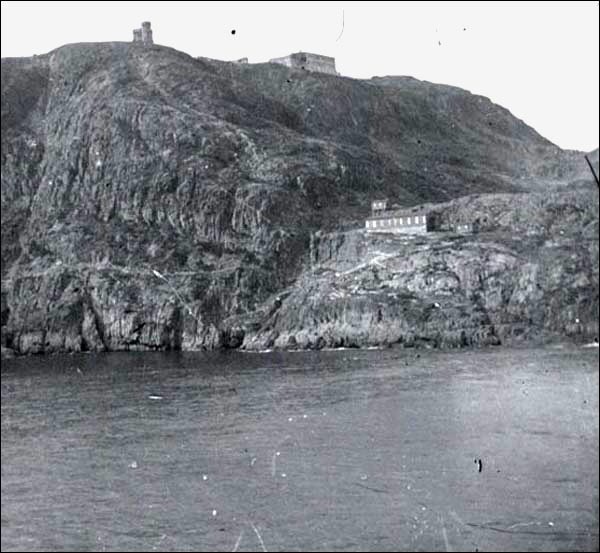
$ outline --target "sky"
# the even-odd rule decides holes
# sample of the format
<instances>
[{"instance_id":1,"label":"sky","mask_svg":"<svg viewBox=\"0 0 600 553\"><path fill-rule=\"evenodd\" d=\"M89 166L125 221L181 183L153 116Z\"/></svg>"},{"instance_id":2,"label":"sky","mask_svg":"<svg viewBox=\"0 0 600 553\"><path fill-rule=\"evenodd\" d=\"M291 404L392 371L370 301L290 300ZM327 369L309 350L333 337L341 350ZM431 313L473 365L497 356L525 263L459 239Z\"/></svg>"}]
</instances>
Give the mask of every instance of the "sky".
<instances>
[{"instance_id":1,"label":"sky","mask_svg":"<svg viewBox=\"0 0 600 553\"><path fill-rule=\"evenodd\" d=\"M350 2L213 2L143 1L63 2L1 1L1 57L28 56L45 53L64 44L78 42L131 41L133 29L146 20L151 20L155 42L197 56L226 60L248 57L251 64L299 51L335 56L337 69L342 75L355 78L389 75L409 75L419 79L456 86L487 97L506 108L561 148L589 151L599 146L599 1L557 2Z\"/></svg>"}]
</instances>

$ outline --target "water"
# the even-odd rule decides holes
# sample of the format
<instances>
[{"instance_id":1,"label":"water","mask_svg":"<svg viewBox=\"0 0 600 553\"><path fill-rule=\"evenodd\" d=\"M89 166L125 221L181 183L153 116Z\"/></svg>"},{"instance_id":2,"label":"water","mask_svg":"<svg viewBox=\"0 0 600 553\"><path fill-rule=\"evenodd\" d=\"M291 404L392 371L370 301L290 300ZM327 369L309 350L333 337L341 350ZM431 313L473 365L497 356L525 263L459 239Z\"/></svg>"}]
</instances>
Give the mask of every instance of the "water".
<instances>
[{"instance_id":1,"label":"water","mask_svg":"<svg viewBox=\"0 0 600 553\"><path fill-rule=\"evenodd\" d=\"M491 350L463 352L355 351L272 354L118 354L33 357L2 362L1 551L95 550L296 551L508 550L527 551L598 550L598 350L570 349Z\"/></svg>"}]
</instances>

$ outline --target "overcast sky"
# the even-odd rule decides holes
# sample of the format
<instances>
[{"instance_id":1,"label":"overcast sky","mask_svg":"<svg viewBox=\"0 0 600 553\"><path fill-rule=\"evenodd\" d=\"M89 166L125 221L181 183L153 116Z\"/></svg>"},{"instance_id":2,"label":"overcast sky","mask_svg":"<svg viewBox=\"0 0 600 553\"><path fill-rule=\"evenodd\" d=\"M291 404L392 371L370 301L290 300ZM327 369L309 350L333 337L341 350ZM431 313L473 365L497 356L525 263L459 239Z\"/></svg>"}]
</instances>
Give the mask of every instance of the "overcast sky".
<instances>
[{"instance_id":1,"label":"overcast sky","mask_svg":"<svg viewBox=\"0 0 600 553\"><path fill-rule=\"evenodd\" d=\"M367 78L377 75L409 75L428 81L454 85L491 98L561 147L588 151L597 148L599 143L599 7L597 0L578 2L248 2L33 2L1 1L1 57L41 54L70 42L131 41L133 29L143 20L151 20L155 42L198 56L229 60L247 56L252 64L300 50L334 56L338 71L348 77Z\"/></svg>"}]
</instances>

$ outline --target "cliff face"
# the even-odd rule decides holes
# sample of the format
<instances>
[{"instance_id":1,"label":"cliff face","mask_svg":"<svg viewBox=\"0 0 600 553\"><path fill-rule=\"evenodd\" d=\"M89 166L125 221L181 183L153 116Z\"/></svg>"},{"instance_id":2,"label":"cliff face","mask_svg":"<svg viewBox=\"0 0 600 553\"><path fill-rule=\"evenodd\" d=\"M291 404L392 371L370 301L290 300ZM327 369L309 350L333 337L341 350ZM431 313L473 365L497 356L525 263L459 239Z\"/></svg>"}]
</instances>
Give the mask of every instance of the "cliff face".
<instances>
[{"instance_id":1,"label":"cliff face","mask_svg":"<svg viewBox=\"0 0 600 553\"><path fill-rule=\"evenodd\" d=\"M113 43L66 46L41 57L2 60L1 228L2 344L20 353L91 350L295 346L309 347L419 340L440 334L439 343L457 342L442 309L430 310L431 299L443 290L463 294L458 344L500 339L499 325L522 319L524 313L511 314L515 302L489 305L488 288L476 284L494 274L500 295L528 278L544 288L539 309L551 310L530 318L537 331L570 332L566 321L547 314L578 310L583 296L554 294L564 274L588 280L577 294L595 290L583 330L597 333L597 197L592 205L585 187L570 196L557 193L559 207L531 200L544 222L533 228L527 211L515 216L515 196L468 198L437 207L439 218L469 219L472 201L484 216L506 229L519 220L536 237L518 247L489 237L411 241L369 238L346 230L361 225L374 195L403 204L447 200L474 193L533 191L581 184L588 170L580 154L561 151L502 108L464 91L401 78L361 81L293 70L275 65L242 65L195 59L166 47ZM573 225L567 237L553 232L552 209L559 215L574 208ZM537 280L555 253L561 251L557 278ZM452 289L445 272L456 274L461 284ZM526 277L523 259L536 268ZM566 268L572 255L576 255L572 274ZM595 225L595 237L580 240ZM577 217L584 208L586 224Z\"/></svg>"},{"instance_id":2,"label":"cliff face","mask_svg":"<svg viewBox=\"0 0 600 553\"><path fill-rule=\"evenodd\" d=\"M476 217L484 222L478 234L441 232L413 237L366 233L362 231L315 235L311 252L312 265L288 292L283 302L246 340L247 348L291 347L306 348L376 346L399 344L406 346L451 347L513 343L559 336L588 341L598 335L598 217L597 194L586 193L490 195L464 198L434 208L450 227Z\"/></svg>"}]
</instances>

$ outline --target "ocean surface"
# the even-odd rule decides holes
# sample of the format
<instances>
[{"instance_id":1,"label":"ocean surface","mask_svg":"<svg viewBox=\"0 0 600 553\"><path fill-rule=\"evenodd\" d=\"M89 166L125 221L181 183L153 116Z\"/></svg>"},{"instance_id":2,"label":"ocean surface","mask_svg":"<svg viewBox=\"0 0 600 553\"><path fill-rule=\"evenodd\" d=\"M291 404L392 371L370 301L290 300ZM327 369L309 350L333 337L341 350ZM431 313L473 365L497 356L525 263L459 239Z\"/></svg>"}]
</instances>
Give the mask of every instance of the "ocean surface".
<instances>
[{"instance_id":1,"label":"ocean surface","mask_svg":"<svg viewBox=\"0 0 600 553\"><path fill-rule=\"evenodd\" d=\"M1 551L460 551L598 551L599 454L598 349L562 348L477 350L456 352L396 350L372 351L356 350L298 353L124 353L29 357L1 362Z\"/></svg>"}]
</instances>

